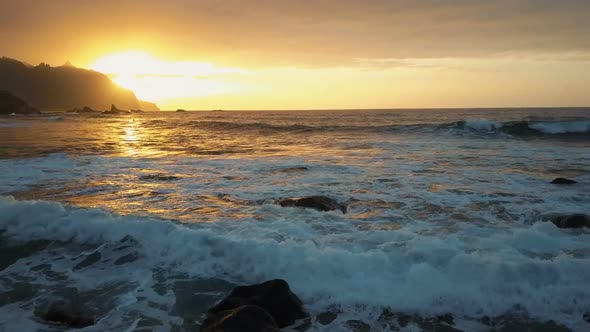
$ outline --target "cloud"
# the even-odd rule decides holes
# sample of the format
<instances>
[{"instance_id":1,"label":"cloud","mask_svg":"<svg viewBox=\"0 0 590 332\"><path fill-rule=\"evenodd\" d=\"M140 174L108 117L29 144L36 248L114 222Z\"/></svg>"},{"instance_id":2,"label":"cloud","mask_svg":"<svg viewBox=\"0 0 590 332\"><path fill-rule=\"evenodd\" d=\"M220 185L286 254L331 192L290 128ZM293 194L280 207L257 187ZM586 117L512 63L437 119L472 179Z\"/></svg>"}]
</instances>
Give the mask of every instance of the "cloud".
<instances>
[{"instance_id":1,"label":"cloud","mask_svg":"<svg viewBox=\"0 0 590 332\"><path fill-rule=\"evenodd\" d=\"M301 66L306 67L356 65L359 59L380 59L493 57L511 54L521 57L529 57L539 53L558 57L562 54L590 54L590 0L576 0L354 0L257 0L180 0L164 2L154 0L80 1L58 0L43 2L27 0L4 0L0 21L0 30L13 32L15 38L3 37L6 48L24 49L13 45L24 40L39 40L37 49L58 45L68 50L84 47L84 43L112 45L135 45L158 46L159 50L175 58L221 62L225 65L242 65L255 67L276 66Z\"/></svg>"}]
</instances>

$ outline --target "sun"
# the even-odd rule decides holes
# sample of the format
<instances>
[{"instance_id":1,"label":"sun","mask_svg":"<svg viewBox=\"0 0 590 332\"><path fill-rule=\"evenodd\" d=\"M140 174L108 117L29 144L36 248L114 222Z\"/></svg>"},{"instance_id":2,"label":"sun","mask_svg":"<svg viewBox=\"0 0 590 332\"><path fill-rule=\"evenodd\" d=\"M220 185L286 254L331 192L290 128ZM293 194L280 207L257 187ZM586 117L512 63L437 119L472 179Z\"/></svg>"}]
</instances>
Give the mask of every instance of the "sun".
<instances>
[{"instance_id":1,"label":"sun","mask_svg":"<svg viewBox=\"0 0 590 332\"><path fill-rule=\"evenodd\" d=\"M94 70L107 74L114 82L120 86L134 91L138 98L157 102L170 99L235 93L241 88L230 80L233 75L245 75L247 71L236 68L220 68L211 63L194 61L168 61L157 58L147 52L139 51L126 51L103 56L94 61L89 67Z\"/></svg>"}]
</instances>

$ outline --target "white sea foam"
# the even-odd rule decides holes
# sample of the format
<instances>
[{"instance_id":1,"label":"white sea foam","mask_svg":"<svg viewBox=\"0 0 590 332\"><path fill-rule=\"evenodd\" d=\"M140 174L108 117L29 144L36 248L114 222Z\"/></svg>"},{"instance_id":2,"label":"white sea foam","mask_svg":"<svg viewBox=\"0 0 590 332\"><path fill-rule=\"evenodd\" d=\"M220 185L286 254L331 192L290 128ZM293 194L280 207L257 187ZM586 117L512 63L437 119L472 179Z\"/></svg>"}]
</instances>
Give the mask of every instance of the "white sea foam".
<instances>
[{"instance_id":1,"label":"white sea foam","mask_svg":"<svg viewBox=\"0 0 590 332\"><path fill-rule=\"evenodd\" d=\"M70 209L56 203L38 202L19 202L9 198L0 198L0 227L10 238L23 240L44 239L98 244L116 242L128 235L137 238L142 262L126 272L100 271L94 270L69 276L81 289L98 287L102 284L125 280L139 285L145 277L145 269L156 268L187 274L194 277L219 278L248 283L274 278L285 278L314 313L333 305L341 305L352 316L370 318L375 309L386 307L426 314L453 313L457 315L495 315L504 313L517 304L526 309L532 317L557 319L574 327L580 326L582 314L590 305L590 290L586 285L590 277L589 234L565 232L548 223L505 229L462 225L458 231L446 234L433 234L428 232L430 224L418 222L396 231L374 231L335 235L339 240L325 236L317 236L313 229L316 225L296 221L219 223L212 227L204 225L183 226L163 221L130 216L122 217L97 210ZM271 233L281 234L280 238L272 238Z\"/></svg>"},{"instance_id":2,"label":"white sea foam","mask_svg":"<svg viewBox=\"0 0 590 332\"><path fill-rule=\"evenodd\" d=\"M529 127L547 134L553 134L576 133L586 133L590 132L590 121L566 121L562 122L548 122L530 123Z\"/></svg>"},{"instance_id":3,"label":"white sea foam","mask_svg":"<svg viewBox=\"0 0 590 332\"><path fill-rule=\"evenodd\" d=\"M29 125L25 123L22 123L14 121L9 121L0 119L0 128L17 128L28 127Z\"/></svg>"},{"instance_id":4,"label":"white sea foam","mask_svg":"<svg viewBox=\"0 0 590 332\"><path fill-rule=\"evenodd\" d=\"M474 130L491 131L497 130L503 126L503 124L495 121L487 120L481 119L483 120L469 120L465 121L465 126L469 128Z\"/></svg>"}]
</instances>

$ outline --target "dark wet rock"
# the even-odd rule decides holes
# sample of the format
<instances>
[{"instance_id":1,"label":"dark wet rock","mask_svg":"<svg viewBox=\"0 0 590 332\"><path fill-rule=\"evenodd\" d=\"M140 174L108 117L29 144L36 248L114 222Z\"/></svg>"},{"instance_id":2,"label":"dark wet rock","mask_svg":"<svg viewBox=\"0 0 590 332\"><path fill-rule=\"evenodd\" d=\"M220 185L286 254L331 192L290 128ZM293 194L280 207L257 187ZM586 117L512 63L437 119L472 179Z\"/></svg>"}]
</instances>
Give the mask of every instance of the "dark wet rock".
<instances>
[{"instance_id":1,"label":"dark wet rock","mask_svg":"<svg viewBox=\"0 0 590 332\"><path fill-rule=\"evenodd\" d=\"M89 255L81 262L76 265L73 269L74 271L79 270L86 267L91 265L94 264L100 260L102 256L100 252L97 251Z\"/></svg>"},{"instance_id":2,"label":"dark wet rock","mask_svg":"<svg viewBox=\"0 0 590 332\"><path fill-rule=\"evenodd\" d=\"M219 303L209 310L209 315L215 315L223 311L232 310L244 306L254 305L260 307L268 312L274 319L278 327L282 328L293 324L299 319L308 317L299 298L291 291L287 281L277 279L262 283L257 285L236 287L232 290L230 294Z\"/></svg>"},{"instance_id":3,"label":"dark wet rock","mask_svg":"<svg viewBox=\"0 0 590 332\"><path fill-rule=\"evenodd\" d=\"M129 235L125 235L124 237L119 240L119 243L122 243L134 245L138 244L138 241L133 237Z\"/></svg>"},{"instance_id":4,"label":"dark wet rock","mask_svg":"<svg viewBox=\"0 0 590 332\"><path fill-rule=\"evenodd\" d=\"M590 216L583 214L574 214L570 215L562 215L551 218L551 222L560 228L579 228L586 227L590 228Z\"/></svg>"},{"instance_id":5,"label":"dark wet rock","mask_svg":"<svg viewBox=\"0 0 590 332\"><path fill-rule=\"evenodd\" d=\"M159 271L153 276L157 283L153 288L155 292L164 297L170 291L174 292L175 302L169 313L172 316L182 317L184 321L180 330L187 331L199 331L203 319L203 315L218 302L220 296L230 291L235 285L219 279L199 279L189 278L185 275L172 276L166 271ZM178 280L169 285L171 278Z\"/></svg>"},{"instance_id":6,"label":"dark wet rock","mask_svg":"<svg viewBox=\"0 0 590 332\"><path fill-rule=\"evenodd\" d=\"M47 311L41 318L46 321L59 324L64 325L69 328L82 328L94 325L95 323L95 318L92 316L87 314L80 310L76 311L73 311L61 304L57 304L51 306Z\"/></svg>"},{"instance_id":7,"label":"dark wet rock","mask_svg":"<svg viewBox=\"0 0 590 332\"><path fill-rule=\"evenodd\" d=\"M137 252L133 252L133 253L128 254L117 259L114 263L114 265L120 265L133 262L137 260L139 256L138 256Z\"/></svg>"},{"instance_id":8,"label":"dark wet rock","mask_svg":"<svg viewBox=\"0 0 590 332\"><path fill-rule=\"evenodd\" d=\"M140 180L157 181L172 181L177 180L180 178L178 176L163 174L149 174L140 176L139 177Z\"/></svg>"},{"instance_id":9,"label":"dark wet rock","mask_svg":"<svg viewBox=\"0 0 590 332\"><path fill-rule=\"evenodd\" d=\"M309 170L309 168L304 166L298 166L294 167L291 167L276 169L271 172L272 173L292 173L303 172Z\"/></svg>"},{"instance_id":10,"label":"dark wet rock","mask_svg":"<svg viewBox=\"0 0 590 332\"><path fill-rule=\"evenodd\" d=\"M0 247L1 251L0 258L0 271L1 271L18 261L19 259L27 257L35 253L43 250L47 248L53 242L48 240L41 240L29 241L25 243L11 243L8 239L4 237L0 237Z\"/></svg>"},{"instance_id":11,"label":"dark wet rock","mask_svg":"<svg viewBox=\"0 0 590 332\"><path fill-rule=\"evenodd\" d=\"M547 321L538 321L530 319L524 312L519 314L510 314L494 317L484 316L476 320L492 329L490 331L507 332L532 331L548 332L552 331L559 332L570 332L570 329L555 322L551 320Z\"/></svg>"},{"instance_id":12,"label":"dark wet rock","mask_svg":"<svg viewBox=\"0 0 590 332\"><path fill-rule=\"evenodd\" d=\"M30 106L23 100L19 98L11 93L7 91L0 91L0 115L21 114L40 114L39 110Z\"/></svg>"},{"instance_id":13,"label":"dark wet rock","mask_svg":"<svg viewBox=\"0 0 590 332\"><path fill-rule=\"evenodd\" d=\"M492 325L493 331L504 332L519 332L524 331L547 332L572 332L569 328L558 324L554 321L540 322L527 319L513 318L501 320L496 325Z\"/></svg>"},{"instance_id":14,"label":"dark wet rock","mask_svg":"<svg viewBox=\"0 0 590 332\"><path fill-rule=\"evenodd\" d=\"M558 178L557 178L550 182L552 184L558 184L562 185L563 184L565 185L576 184L577 182L573 180L565 178L560 178L562 177Z\"/></svg>"},{"instance_id":15,"label":"dark wet rock","mask_svg":"<svg viewBox=\"0 0 590 332\"><path fill-rule=\"evenodd\" d=\"M87 106L86 106L81 109L77 108L76 108L66 111L68 113L87 114L97 113L100 111L96 110L95 110Z\"/></svg>"},{"instance_id":16,"label":"dark wet rock","mask_svg":"<svg viewBox=\"0 0 590 332\"><path fill-rule=\"evenodd\" d=\"M201 332L278 332L280 331L273 317L265 310L259 306L251 305L245 305L233 309L220 311L207 317L201 327Z\"/></svg>"},{"instance_id":17,"label":"dark wet rock","mask_svg":"<svg viewBox=\"0 0 590 332\"><path fill-rule=\"evenodd\" d=\"M310 197L296 198L288 198L279 200L278 204L283 207L298 207L309 208L314 209L320 211L328 211L339 210L343 213L347 213L347 209L346 205L339 203L335 200L325 196L308 196Z\"/></svg>"},{"instance_id":18,"label":"dark wet rock","mask_svg":"<svg viewBox=\"0 0 590 332\"><path fill-rule=\"evenodd\" d=\"M450 314L440 315L435 317L425 318L417 315L400 312L393 312L385 309L377 321L384 326L388 326L390 331L397 331L408 326L410 324L414 324L420 327L423 331L430 332L460 332L462 331L452 326L454 323L454 317Z\"/></svg>"},{"instance_id":19,"label":"dark wet rock","mask_svg":"<svg viewBox=\"0 0 590 332\"><path fill-rule=\"evenodd\" d=\"M129 114L130 114L130 112L126 110L122 110L117 108L113 103L110 110L102 112L102 114L112 115Z\"/></svg>"},{"instance_id":20,"label":"dark wet rock","mask_svg":"<svg viewBox=\"0 0 590 332\"><path fill-rule=\"evenodd\" d=\"M29 282L9 282L3 281L3 289L0 293L0 307L8 304L15 303L23 301L29 301L33 299L37 294L39 286L33 284Z\"/></svg>"},{"instance_id":21,"label":"dark wet rock","mask_svg":"<svg viewBox=\"0 0 590 332\"><path fill-rule=\"evenodd\" d=\"M290 329L300 332L304 332L309 330L312 326L311 318L307 317L309 318L303 319L301 322L300 320L300 324L290 327Z\"/></svg>"},{"instance_id":22,"label":"dark wet rock","mask_svg":"<svg viewBox=\"0 0 590 332\"><path fill-rule=\"evenodd\" d=\"M129 111L132 113L144 113L144 111L139 109L133 109Z\"/></svg>"},{"instance_id":23,"label":"dark wet rock","mask_svg":"<svg viewBox=\"0 0 590 332\"><path fill-rule=\"evenodd\" d=\"M368 332L371 330L370 325L360 320L347 320L345 324L346 327L355 332Z\"/></svg>"},{"instance_id":24,"label":"dark wet rock","mask_svg":"<svg viewBox=\"0 0 590 332\"><path fill-rule=\"evenodd\" d=\"M441 322L443 322L447 324L452 325L454 324L454 317L449 313L446 314L437 316L436 319Z\"/></svg>"},{"instance_id":25,"label":"dark wet rock","mask_svg":"<svg viewBox=\"0 0 590 332\"><path fill-rule=\"evenodd\" d=\"M100 111L96 110L95 110L91 108L86 106L87 107L82 108L78 113L96 113Z\"/></svg>"},{"instance_id":26,"label":"dark wet rock","mask_svg":"<svg viewBox=\"0 0 590 332\"><path fill-rule=\"evenodd\" d=\"M177 109L176 112L186 112L186 110L182 109Z\"/></svg>"},{"instance_id":27,"label":"dark wet rock","mask_svg":"<svg viewBox=\"0 0 590 332\"><path fill-rule=\"evenodd\" d=\"M332 323L338 316L338 314L337 313L328 311L329 312L324 312L317 315L316 319L320 324L324 325L328 325Z\"/></svg>"}]
</instances>

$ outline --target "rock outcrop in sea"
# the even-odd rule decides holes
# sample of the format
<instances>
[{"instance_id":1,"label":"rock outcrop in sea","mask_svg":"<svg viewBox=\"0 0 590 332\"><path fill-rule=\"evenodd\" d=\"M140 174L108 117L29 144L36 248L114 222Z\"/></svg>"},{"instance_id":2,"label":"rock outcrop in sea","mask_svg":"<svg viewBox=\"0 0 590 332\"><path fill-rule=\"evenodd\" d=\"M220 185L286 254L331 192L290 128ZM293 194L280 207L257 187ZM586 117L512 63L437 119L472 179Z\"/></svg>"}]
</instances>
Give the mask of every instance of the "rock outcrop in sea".
<instances>
[{"instance_id":1,"label":"rock outcrop in sea","mask_svg":"<svg viewBox=\"0 0 590 332\"><path fill-rule=\"evenodd\" d=\"M125 110L123 110L118 108L113 104L112 103L110 110L109 110L102 112L102 114L113 115L129 114L132 112Z\"/></svg>"},{"instance_id":2,"label":"rock outcrop in sea","mask_svg":"<svg viewBox=\"0 0 590 332\"><path fill-rule=\"evenodd\" d=\"M307 196L309 197L295 198L288 198L279 200L278 204L283 207L296 207L309 208L314 209L320 211L330 211L339 210L343 213L347 213L347 209L346 205L342 204L331 198L324 196Z\"/></svg>"},{"instance_id":3,"label":"rock outcrop in sea","mask_svg":"<svg viewBox=\"0 0 590 332\"><path fill-rule=\"evenodd\" d=\"M87 106L86 106L82 108L74 108L70 110L66 111L66 113L70 113L85 114L99 113L101 111L95 110Z\"/></svg>"},{"instance_id":4,"label":"rock outcrop in sea","mask_svg":"<svg viewBox=\"0 0 590 332\"><path fill-rule=\"evenodd\" d=\"M201 327L201 332L231 332L252 331L273 332L285 327L293 325L298 320L308 317L301 301L291 290L287 282L283 280L275 279L256 285L235 287L227 297L209 310L208 315Z\"/></svg>"},{"instance_id":5,"label":"rock outcrop in sea","mask_svg":"<svg viewBox=\"0 0 590 332\"><path fill-rule=\"evenodd\" d=\"M95 318L79 309L75 309L71 307L69 307L62 303L58 303L51 305L49 309L43 314L41 318L46 321L54 324L58 324L63 326L67 328L84 328L95 324Z\"/></svg>"},{"instance_id":6,"label":"rock outcrop in sea","mask_svg":"<svg viewBox=\"0 0 590 332\"><path fill-rule=\"evenodd\" d=\"M551 222L560 228L580 228L585 227L590 228L590 216L583 214L573 214L569 215L561 215L551 218Z\"/></svg>"}]
</instances>

